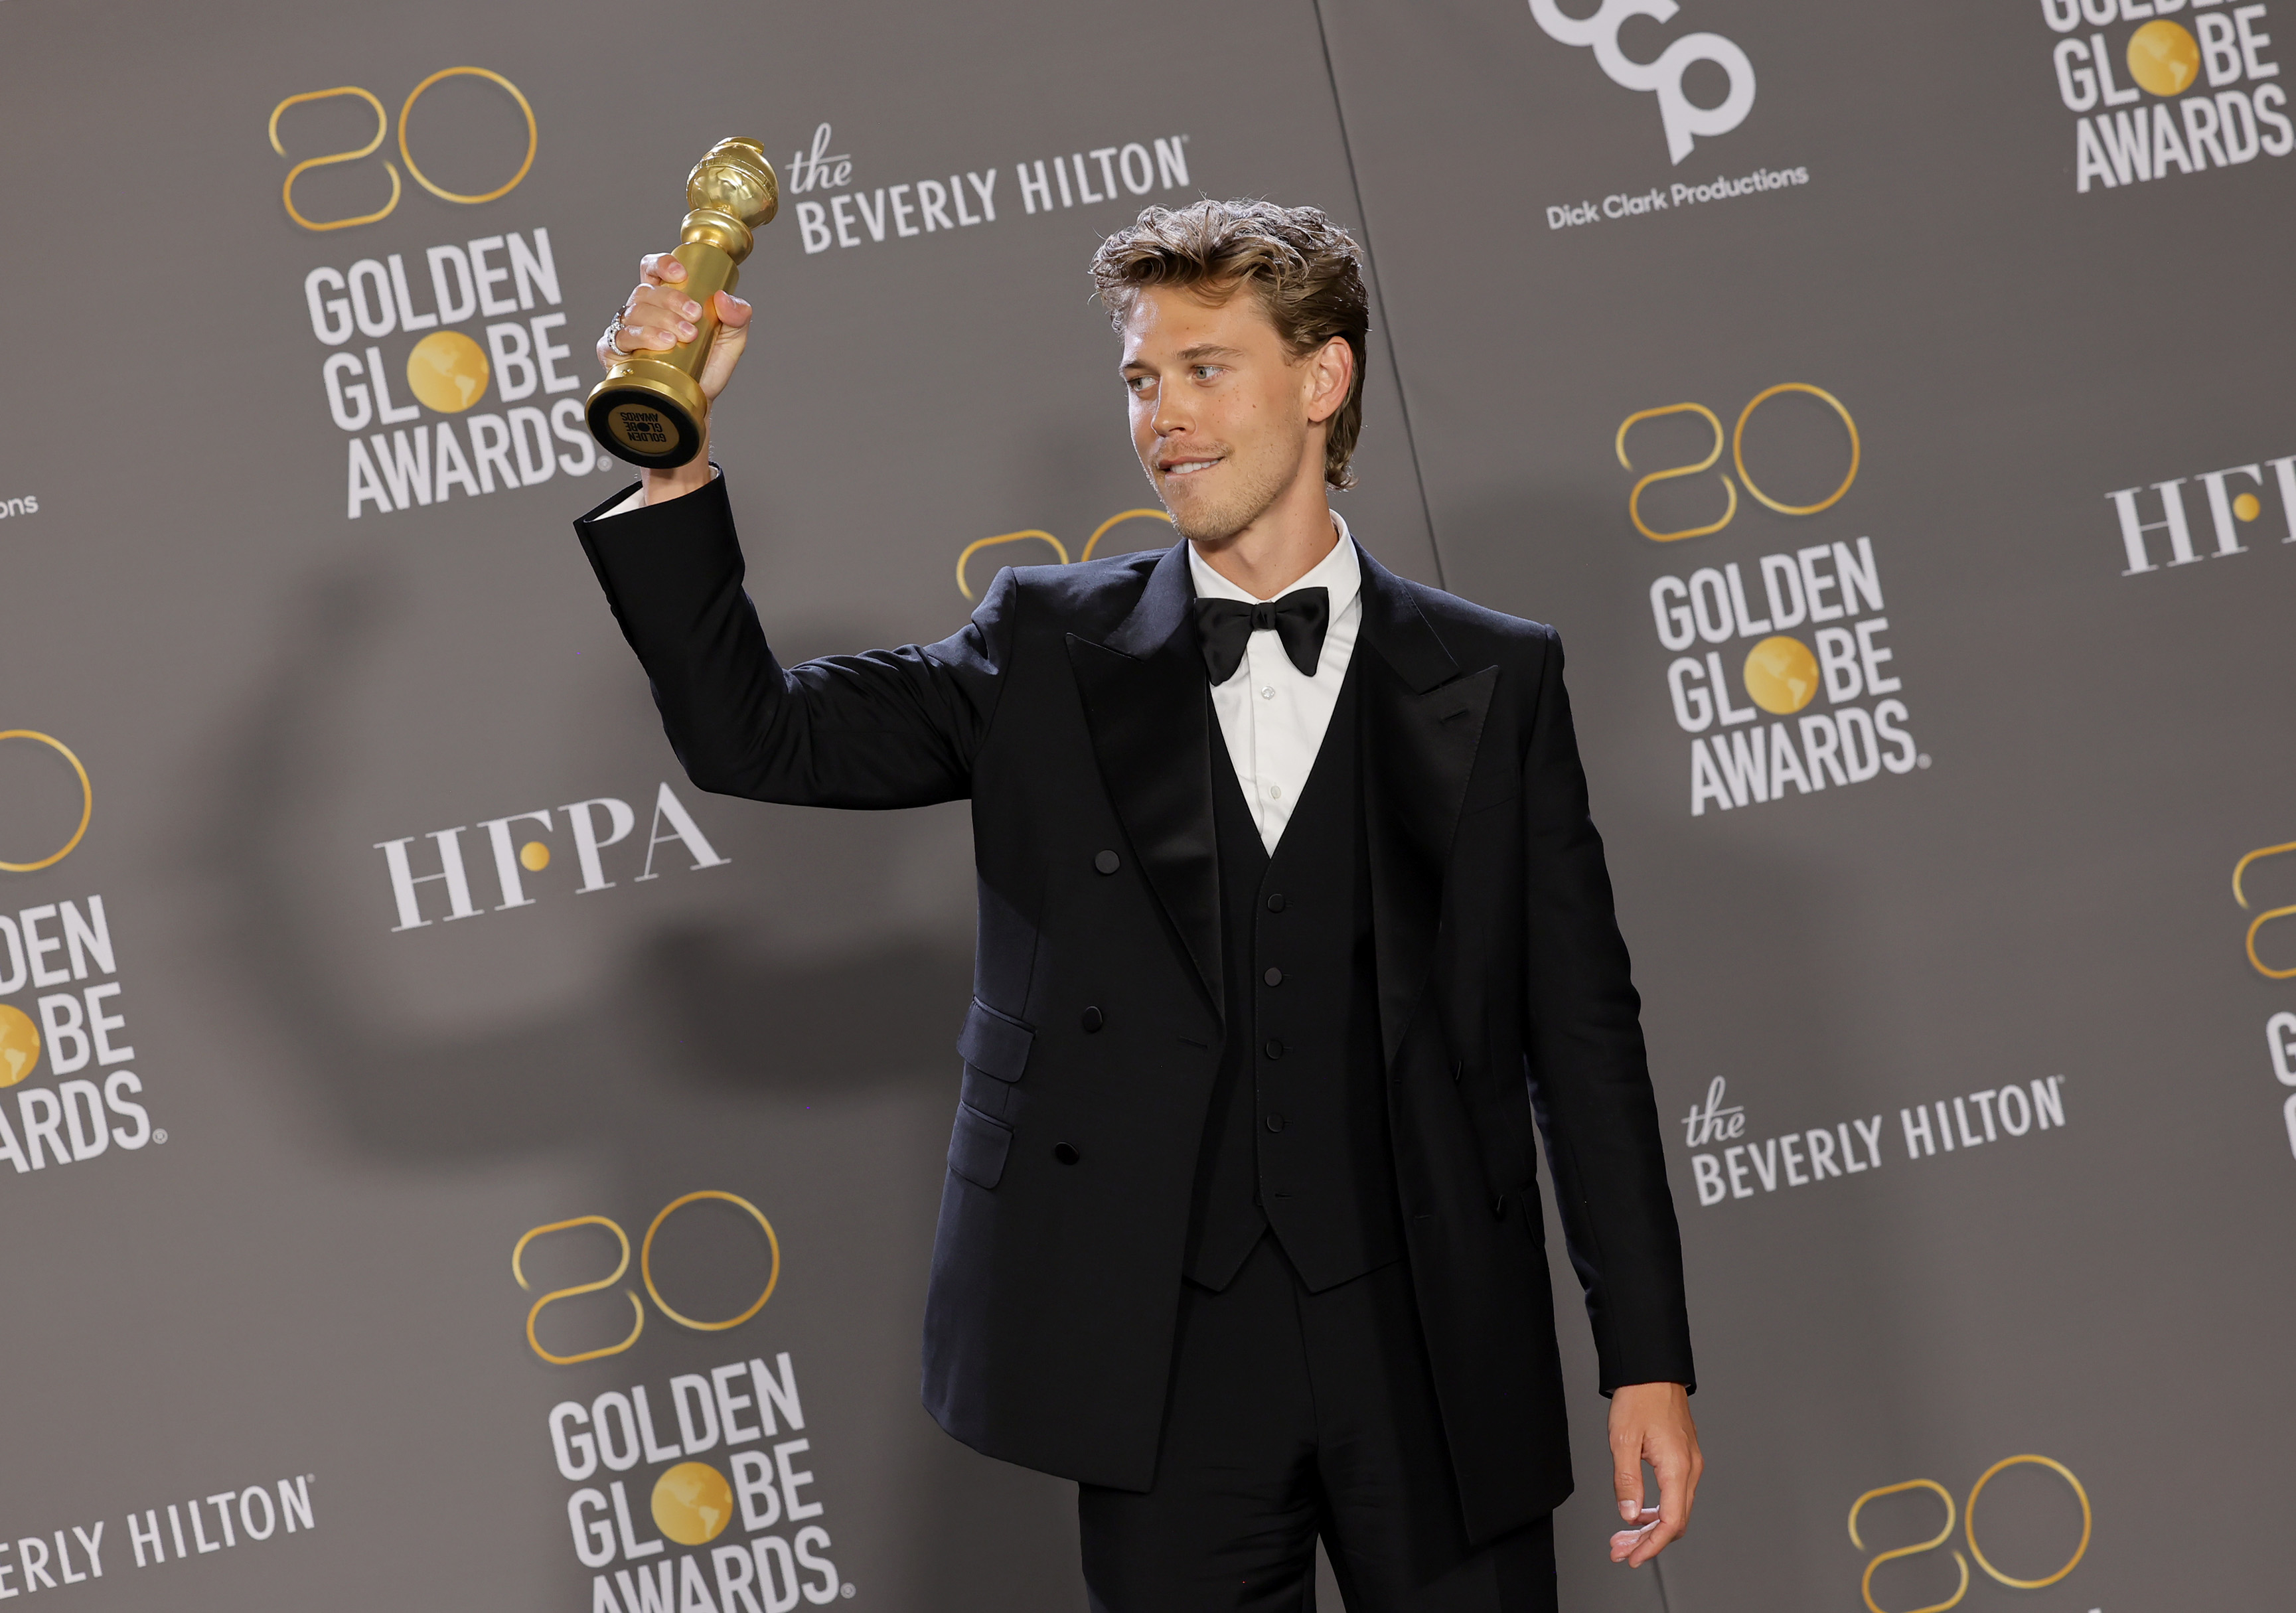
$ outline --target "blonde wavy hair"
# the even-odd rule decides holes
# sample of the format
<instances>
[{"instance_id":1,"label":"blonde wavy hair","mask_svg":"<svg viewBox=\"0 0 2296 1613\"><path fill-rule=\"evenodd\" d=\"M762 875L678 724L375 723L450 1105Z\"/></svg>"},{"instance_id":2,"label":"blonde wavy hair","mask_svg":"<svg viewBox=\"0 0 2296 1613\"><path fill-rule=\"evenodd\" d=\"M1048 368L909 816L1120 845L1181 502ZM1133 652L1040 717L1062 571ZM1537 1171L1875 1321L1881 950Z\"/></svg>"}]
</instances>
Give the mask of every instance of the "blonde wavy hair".
<instances>
[{"instance_id":1,"label":"blonde wavy hair","mask_svg":"<svg viewBox=\"0 0 2296 1613\"><path fill-rule=\"evenodd\" d=\"M1180 209L1148 207L1130 225L1111 234L1096 251L1089 269L1097 294L1119 331L1142 289L1160 286L1185 287L1218 301L1248 286L1264 307L1287 351L1297 361L1339 337L1347 340L1355 360L1349 398L1329 422L1325 482L1337 490L1355 485L1349 463L1360 434L1368 311L1359 245L1317 208L1283 208L1264 201L1202 200Z\"/></svg>"}]
</instances>

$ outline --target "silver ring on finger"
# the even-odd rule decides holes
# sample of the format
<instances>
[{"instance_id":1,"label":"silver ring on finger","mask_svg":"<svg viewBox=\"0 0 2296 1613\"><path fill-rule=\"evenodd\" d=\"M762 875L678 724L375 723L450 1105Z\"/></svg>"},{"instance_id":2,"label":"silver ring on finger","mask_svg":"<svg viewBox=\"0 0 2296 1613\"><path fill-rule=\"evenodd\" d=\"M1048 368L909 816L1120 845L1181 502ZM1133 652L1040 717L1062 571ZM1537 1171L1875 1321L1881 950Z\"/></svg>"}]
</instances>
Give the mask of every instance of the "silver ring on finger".
<instances>
[{"instance_id":1,"label":"silver ring on finger","mask_svg":"<svg viewBox=\"0 0 2296 1613\"><path fill-rule=\"evenodd\" d=\"M603 340L614 353L621 356L630 356L629 351L621 347L619 338L625 327L625 318L631 310L631 303L626 302L612 317L604 332Z\"/></svg>"}]
</instances>

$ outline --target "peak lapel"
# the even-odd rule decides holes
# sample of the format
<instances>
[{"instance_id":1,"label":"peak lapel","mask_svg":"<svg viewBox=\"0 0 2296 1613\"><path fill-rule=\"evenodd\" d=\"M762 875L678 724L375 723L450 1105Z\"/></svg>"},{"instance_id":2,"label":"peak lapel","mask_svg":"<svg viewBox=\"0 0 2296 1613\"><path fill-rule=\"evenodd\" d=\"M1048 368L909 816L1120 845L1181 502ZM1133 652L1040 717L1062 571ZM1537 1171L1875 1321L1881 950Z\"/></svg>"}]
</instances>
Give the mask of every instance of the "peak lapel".
<instances>
[{"instance_id":1,"label":"peak lapel","mask_svg":"<svg viewBox=\"0 0 2296 1613\"><path fill-rule=\"evenodd\" d=\"M1196 968L1215 1011L1223 1012L1218 856L1212 803L1212 718L1204 665L1186 623L1193 590L1184 543L1168 551L1152 571L1135 610L1103 643L1070 635L1066 643L1103 781L1147 879Z\"/></svg>"},{"instance_id":2,"label":"peak lapel","mask_svg":"<svg viewBox=\"0 0 2296 1613\"><path fill-rule=\"evenodd\" d=\"M1498 674L1495 665L1462 675L1460 667L1422 614L1409 587L1363 553L1363 643L1376 654L1378 675L1365 676L1361 687L1365 738L1364 783L1382 1027L1387 1058L1392 1061L1424 991L1441 917L1451 846Z\"/></svg>"}]
</instances>

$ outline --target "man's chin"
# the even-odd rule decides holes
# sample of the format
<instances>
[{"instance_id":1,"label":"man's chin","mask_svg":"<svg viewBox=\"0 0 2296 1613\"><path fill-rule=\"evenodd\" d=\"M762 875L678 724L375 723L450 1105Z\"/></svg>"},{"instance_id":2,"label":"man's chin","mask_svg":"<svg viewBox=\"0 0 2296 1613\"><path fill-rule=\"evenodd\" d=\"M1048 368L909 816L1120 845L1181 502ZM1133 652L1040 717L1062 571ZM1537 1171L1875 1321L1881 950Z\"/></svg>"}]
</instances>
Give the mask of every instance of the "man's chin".
<instances>
[{"instance_id":1,"label":"man's chin","mask_svg":"<svg viewBox=\"0 0 2296 1613\"><path fill-rule=\"evenodd\" d=\"M1210 469L1177 477L1166 475L1153 483L1177 533L1198 545L1217 546L1231 540L1257 522L1273 505L1284 488L1282 481L1259 479L1233 460L1226 460Z\"/></svg>"},{"instance_id":2,"label":"man's chin","mask_svg":"<svg viewBox=\"0 0 2296 1613\"><path fill-rule=\"evenodd\" d=\"M1173 527L1181 537L1201 547L1217 547L1233 539L1242 528L1242 524L1232 520L1205 520L1200 516L1189 518L1174 512Z\"/></svg>"},{"instance_id":3,"label":"man's chin","mask_svg":"<svg viewBox=\"0 0 2296 1613\"><path fill-rule=\"evenodd\" d=\"M1238 512L1200 496L1185 496L1177 499L1165 491L1161 499L1176 531L1186 540L1198 544L1218 544L1234 536L1248 522Z\"/></svg>"}]
</instances>

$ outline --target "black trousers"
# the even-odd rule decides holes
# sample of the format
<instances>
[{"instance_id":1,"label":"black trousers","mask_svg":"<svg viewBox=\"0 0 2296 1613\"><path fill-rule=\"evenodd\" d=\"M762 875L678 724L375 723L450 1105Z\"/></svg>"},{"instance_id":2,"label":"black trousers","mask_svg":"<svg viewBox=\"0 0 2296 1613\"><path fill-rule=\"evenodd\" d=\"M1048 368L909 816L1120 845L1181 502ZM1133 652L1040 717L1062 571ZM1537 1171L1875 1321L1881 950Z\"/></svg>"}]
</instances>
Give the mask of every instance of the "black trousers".
<instances>
[{"instance_id":1,"label":"black trousers","mask_svg":"<svg viewBox=\"0 0 2296 1613\"><path fill-rule=\"evenodd\" d=\"M1315 1613L1314 1542L1323 1536L1349 1613L1554 1613L1556 1604L1551 1518L1477 1549L1467 1543L1406 1265L1396 1262L1317 1295L1307 1291L1273 1238L1263 1238L1229 1287L1216 1293L1190 1283L1182 1297L1172 1380L1154 1487L1144 1494L1084 1486L1078 1494L1083 1568L1095 1613Z\"/></svg>"}]
</instances>

